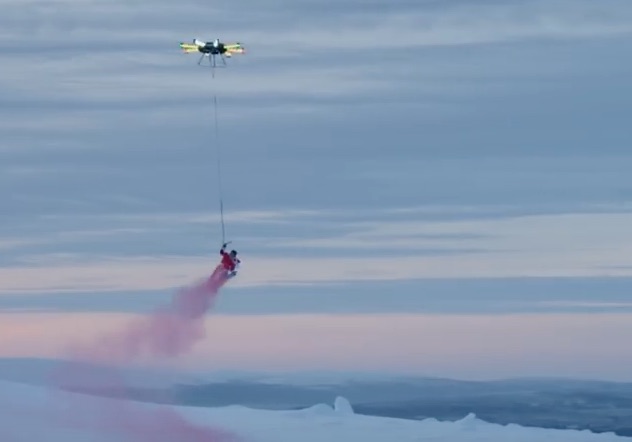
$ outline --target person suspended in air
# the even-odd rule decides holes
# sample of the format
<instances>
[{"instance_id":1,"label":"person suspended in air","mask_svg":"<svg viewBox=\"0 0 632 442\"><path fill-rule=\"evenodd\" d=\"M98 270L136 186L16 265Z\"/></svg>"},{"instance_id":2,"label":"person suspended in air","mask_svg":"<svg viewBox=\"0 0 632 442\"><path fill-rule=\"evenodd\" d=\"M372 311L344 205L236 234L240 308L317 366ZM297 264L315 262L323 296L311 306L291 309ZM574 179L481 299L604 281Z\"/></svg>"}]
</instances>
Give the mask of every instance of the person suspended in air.
<instances>
[{"instance_id":1,"label":"person suspended in air","mask_svg":"<svg viewBox=\"0 0 632 442\"><path fill-rule=\"evenodd\" d=\"M220 250L220 254L222 257L221 263L223 267L226 271L228 277L232 277L236 275L236 270L238 266L241 262L239 258L237 258L237 251L232 249L230 253L226 253L226 248L229 243L224 243Z\"/></svg>"}]
</instances>

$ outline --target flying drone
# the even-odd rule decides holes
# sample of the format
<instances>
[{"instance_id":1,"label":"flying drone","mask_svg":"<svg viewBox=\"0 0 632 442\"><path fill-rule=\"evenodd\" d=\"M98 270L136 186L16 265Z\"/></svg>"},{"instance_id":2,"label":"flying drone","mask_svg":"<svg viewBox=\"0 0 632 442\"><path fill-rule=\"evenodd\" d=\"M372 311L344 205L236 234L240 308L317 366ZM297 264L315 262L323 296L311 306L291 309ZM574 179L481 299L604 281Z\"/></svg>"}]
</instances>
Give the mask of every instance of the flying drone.
<instances>
[{"instance_id":1,"label":"flying drone","mask_svg":"<svg viewBox=\"0 0 632 442\"><path fill-rule=\"evenodd\" d=\"M195 38L192 43L188 43L180 42L180 48L186 53L190 53L197 52L202 54L198 62L198 65L202 65L203 58L208 57L209 61L209 65L213 68L218 67L225 67L226 65L225 57L230 58L234 54L241 54L245 53L245 49L239 42L233 43L222 43L218 38L211 42L205 42ZM216 57L220 58L222 62L222 66L218 66Z\"/></svg>"}]
</instances>

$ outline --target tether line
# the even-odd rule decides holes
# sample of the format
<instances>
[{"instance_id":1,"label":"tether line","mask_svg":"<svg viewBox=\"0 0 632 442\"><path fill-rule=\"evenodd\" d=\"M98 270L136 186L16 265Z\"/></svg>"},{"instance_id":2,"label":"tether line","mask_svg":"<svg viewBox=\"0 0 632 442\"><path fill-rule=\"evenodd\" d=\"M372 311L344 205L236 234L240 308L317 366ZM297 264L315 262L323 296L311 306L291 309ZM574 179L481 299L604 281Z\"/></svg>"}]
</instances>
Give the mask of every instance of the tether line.
<instances>
[{"instance_id":1,"label":"tether line","mask_svg":"<svg viewBox=\"0 0 632 442\"><path fill-rule=\"evenodd\" d=\"M217 101L217 96L218 95L214 94L214 113L215 131L215 135L217 151L217 167L218 187L218 191L220 210L220 214L222 234L222 244L226 243L225 226L223 208L223 194L222 187L221 164L221 148L219 140L219 126L218 122Z\"/></svg>"}]
</instances>

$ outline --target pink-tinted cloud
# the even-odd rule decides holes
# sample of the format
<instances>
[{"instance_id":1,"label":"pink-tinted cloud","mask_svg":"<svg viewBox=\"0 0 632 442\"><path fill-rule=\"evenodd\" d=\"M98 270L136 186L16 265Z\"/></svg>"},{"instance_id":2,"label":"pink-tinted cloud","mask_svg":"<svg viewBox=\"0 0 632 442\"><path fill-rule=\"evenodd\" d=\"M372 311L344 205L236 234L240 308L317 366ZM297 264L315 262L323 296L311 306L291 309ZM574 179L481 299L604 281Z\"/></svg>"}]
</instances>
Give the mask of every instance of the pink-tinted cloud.
<instances>
[{"instance_id":1,"label":"pink-tinted cloud","mask_svg":"<svg viewBox=\"0 0 632 442\"><path fill-rule=\"evenodd\" d=\"M477 379L534 375L583 377L632 380L628 367L632 365L632 357L626 351L628 338L632 333L632 314L471 315L398 315L345 315L213 316L206 319L204 326L207 337L193 346L190 353L163 365L178 368L209 371L231 369L242 370L314 370L389 371ZM84 315L50 314L14 314L0 316L0 354L4 356L60 356L68 342L86 342L108 330L114 330L133 319L133 315L88 314ZM141 359L138 363L149 363L151 359Z\"/></svg>"}]
</instances>

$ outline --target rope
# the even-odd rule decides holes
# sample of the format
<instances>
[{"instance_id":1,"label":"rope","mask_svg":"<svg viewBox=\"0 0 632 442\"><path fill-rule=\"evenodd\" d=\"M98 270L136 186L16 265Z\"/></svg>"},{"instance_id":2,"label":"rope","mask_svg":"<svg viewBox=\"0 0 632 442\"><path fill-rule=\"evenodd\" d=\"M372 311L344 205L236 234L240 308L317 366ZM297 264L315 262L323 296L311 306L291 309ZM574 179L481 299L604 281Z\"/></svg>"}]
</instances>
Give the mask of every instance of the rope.
<instances>
[{"instance_id":1,"label":"rope","mask_svg":"<svg viewBox=\"0 0 632 442\"><path fill-rule=\"evenodd\" d=\"M217 96L218 95L214 94L214 112L215 128L215 132L217 151L217 166L218 186L218 190L220 210L221 223L222 235L222 244L226 243L225 226L223 208L223 195L222 188L221 165L221 153L219 139L219 127L218 123L217 100Z\"/></svg>"}]
</instances>

